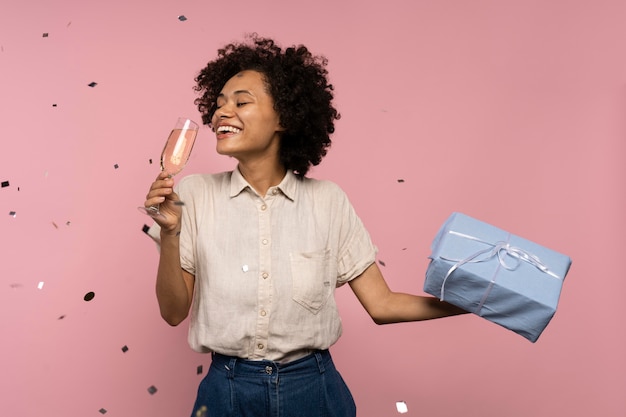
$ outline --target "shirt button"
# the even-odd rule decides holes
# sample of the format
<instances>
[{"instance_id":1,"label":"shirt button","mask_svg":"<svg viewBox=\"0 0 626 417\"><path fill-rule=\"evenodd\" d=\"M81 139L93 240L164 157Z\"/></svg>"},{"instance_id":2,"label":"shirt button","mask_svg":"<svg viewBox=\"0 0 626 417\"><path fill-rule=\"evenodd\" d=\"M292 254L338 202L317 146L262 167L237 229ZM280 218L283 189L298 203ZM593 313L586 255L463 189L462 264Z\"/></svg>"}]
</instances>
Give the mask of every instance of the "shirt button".
<instances>
[{"instance_id":1,"label":"shirt button","mask_svg":"<svg viewBox=\"0 0 626 417\"><path fill-rule=\"evenodd\" d=\"M273 196L274 195L278 194L278 189L274 188L272 191Z\"/></svg>"},{"instance_id":2,"label":"shirt button","mask_svg":"<svg viewBox=\"0 0 626 417\"><path fill-rule=\"evenodd\" d=\"M262 275L262 276L263 279L267 279L269 276L270 275L266 272L265 271Z\"/></svg>"},{"instance_id":3,"label":"shirt button","mask_svg":"<svg viewBox=\"0 0 626 417\"><path fill-rule=\"evenodd\" d=\"M262 344L258 344L257 347L259 349L263 349L264 347L264 345Z\"/></svg>"},{"instance_id":4,"label":"shirt button","mask_svg":"<svg viewBox=\"0 0 626 417\"><path fill-rule=\"evenodd\" d=\"M268 207L264 204L260 207L262 211L265 211L267 208Z\"/></svg>"},{"instance_id":5,"label":"shirt button","mask_svg":"<svg viewBox=\"0 0 626 417\"><path fill-rule=\"evenodd\" d=\"M263 310L260 312L261 316L266 316L266 314L267 314L265 310Z\"/></svg>"},{"instance_id":6,"label":"shirt button","mask_svg":"<svg viewBox=\"0 0 626 417\"><path fill-rule=\"evenodd\" d=\"M263 239L262 242L263 245L267 245L268 244L268 240L267 239Z\"/></svg>"}]
</instances>

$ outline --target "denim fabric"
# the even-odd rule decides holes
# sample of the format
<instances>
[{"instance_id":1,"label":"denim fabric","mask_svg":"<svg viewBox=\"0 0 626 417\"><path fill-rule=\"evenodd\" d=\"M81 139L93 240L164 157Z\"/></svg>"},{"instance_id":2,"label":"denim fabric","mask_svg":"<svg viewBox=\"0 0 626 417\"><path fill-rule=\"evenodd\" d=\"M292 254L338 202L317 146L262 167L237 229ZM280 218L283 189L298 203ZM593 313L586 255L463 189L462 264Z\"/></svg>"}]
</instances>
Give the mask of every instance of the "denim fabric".
<instances>
[{"instance_id":1,"label":"denim fabric","mask_svg":"<svg viewBox=\"0 0 626 417\"><path fill-rule=\"evenodd\" d=\"M265 360L259 361L252 361L214 354L212 363L207 374L200 384L196 401L191 417L356 417L356 408L352 395L333 363L330 353L326 350L317 352L295 361L283 364Z\"/></svg>"}]
</instances>

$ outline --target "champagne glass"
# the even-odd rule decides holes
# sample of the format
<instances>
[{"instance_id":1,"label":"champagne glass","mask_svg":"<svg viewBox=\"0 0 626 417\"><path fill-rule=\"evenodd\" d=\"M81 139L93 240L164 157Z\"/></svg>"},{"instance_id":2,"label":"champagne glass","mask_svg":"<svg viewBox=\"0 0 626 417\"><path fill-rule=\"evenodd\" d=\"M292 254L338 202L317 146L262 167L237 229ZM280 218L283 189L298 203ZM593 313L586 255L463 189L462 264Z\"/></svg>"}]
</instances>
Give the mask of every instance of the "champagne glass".
<instances>
[{"instance_id":1,"label":"champagne glass","mask_svg":"<svg viewBox=\"0 0 626 417\"><path fill-rule=\"evenodd\" d=\"M175 126L169 135L161 154L160 163L161 171L166 171L171 177L181 172L188 160L192 150L199 128L196 123L189 119L180 117L177 121ZM159 205L154 205L149 207L138 207L140 211L145 213L152 217L160 215Z\"/></svg>"}]
</instances>

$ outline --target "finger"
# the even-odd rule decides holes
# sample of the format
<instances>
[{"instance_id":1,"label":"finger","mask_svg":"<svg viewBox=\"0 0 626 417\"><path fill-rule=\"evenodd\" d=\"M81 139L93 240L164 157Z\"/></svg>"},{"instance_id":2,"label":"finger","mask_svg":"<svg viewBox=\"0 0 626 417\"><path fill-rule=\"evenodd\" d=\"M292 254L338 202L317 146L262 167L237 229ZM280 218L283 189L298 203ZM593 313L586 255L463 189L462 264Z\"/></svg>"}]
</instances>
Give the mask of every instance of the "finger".
<instances>
[{"instance_id":1,"label":"finger","mask_svg":"<svg viewBox=\"0 0 626 417\"><path fill-rule=\"evenodd\" d=\"M158 187L156 188L150 189L147 195L146 194L146 199L149 199L155 197L165 197L174 193L173 188L169 187Z\"/></svg>"},{"instance_id":2,"label":"finger","mask_svg":"<svg viewBox=\"0 0 626 417\"><path fill-rule=\"evenodd\" d=\"M163 170L164 171L160 171L156 179L158 180L163 179L169 178L171 179L172 177L167 171Z\"/></svg>"},{"instance_id":3,"label":"finger","mask_svg":"<svg viewBox=\"0 0 626 417\"><path fill-rule=\"evenodd\" d=\"M172 188L174 185L174 180L170 177L164 177L166 178L156 179L151 185L151 189L158 188Z\"/></svg>"},{"instance_id":4,"label":"finger","mask_svg":"<svg viewBox=\"0 0 626 417\"><path fill-rule=\"evenodd\" d=\"M156 196L160 196L164 197L173 193L174 192L173 187L173 180L157 180L153 183L152 183L148 192L146 195L146 199L148 199Z\"/></svg>"},{"instance_id":5,"label":"finger","mask_svg":"<svg viewBox=\"0 0 626 417\"><path fill-rule=\"evenodd\" d=\"M144 201L144 205L147 209L147 207L156 206L163 204L165 202L165 198L160 196L159 196L148 198Z\"/></svg>"}]
</instances>

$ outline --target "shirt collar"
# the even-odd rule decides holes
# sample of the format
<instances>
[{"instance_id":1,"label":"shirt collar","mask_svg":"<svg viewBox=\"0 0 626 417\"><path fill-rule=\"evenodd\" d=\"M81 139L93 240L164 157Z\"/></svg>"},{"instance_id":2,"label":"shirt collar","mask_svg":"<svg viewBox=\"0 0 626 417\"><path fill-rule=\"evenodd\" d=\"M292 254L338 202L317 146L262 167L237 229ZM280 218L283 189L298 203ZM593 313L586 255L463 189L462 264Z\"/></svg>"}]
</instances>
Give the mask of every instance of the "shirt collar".
<instances>
[{"instance_id":1,"label":"shirt collar","mask_svg":"<svg viewBox=\"0 0 626 417\"><path fill-rule=\"evenodd\" d=\"M295 198L298 180L294 173L288 170L285 176L279 184L275 188L279 189L287 198L293 201ZM232 170L230 188L230 198L235 197L247 188L253 191L253 189L240 172L238 168Z\"/></svg>"}]
</instances>

